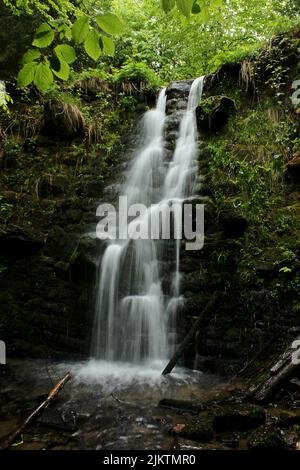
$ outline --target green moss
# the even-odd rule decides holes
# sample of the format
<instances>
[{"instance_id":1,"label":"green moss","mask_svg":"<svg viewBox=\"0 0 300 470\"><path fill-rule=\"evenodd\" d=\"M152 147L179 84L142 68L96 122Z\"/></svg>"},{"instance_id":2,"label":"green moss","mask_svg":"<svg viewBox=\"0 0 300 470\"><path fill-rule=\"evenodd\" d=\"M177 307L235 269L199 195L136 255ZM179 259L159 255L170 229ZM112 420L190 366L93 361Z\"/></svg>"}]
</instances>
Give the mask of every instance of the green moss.
<instances>
[{"instance_id":1,"label":"green moss","mask_svg":"<svg viewBox=\"0 0 300 470\"><path fill-rule=\"evenodd\" d=\"M212 439L213 435L212 419L209 415L205 416L204 415L199 419L195 423L186 425L180 433L181 437L201 442L208 442Z\"/></svg>"},{"instance_id":2,"label":"green moss","mask_svg":"<svg viewBox=\"0 0 300 470\"><path fill-rule=\"evenodd\" d=\"M266 415L264 410L262 407L250 404L243 404L239 405L230 405L222 407L219 411L215 410L215 416L213 422L213 428L217 431L221 431L230 430L234 431L239 430L245 430L249 429L254 428L264 423L266 419Z\"/></svg>"},{"instance_id":3,"label":"green moss","mask_svg":"<svg viewBox=\"0 0 300 470\"><path fill-rule=\"evenodd\" d=\"M250 449L257 450L275 450L284 449L287 447L285 441L281 435L280 430L269 426L265 426L256 430L250 437L249 441L249 445Z\"/></svg>"}]
</instances>

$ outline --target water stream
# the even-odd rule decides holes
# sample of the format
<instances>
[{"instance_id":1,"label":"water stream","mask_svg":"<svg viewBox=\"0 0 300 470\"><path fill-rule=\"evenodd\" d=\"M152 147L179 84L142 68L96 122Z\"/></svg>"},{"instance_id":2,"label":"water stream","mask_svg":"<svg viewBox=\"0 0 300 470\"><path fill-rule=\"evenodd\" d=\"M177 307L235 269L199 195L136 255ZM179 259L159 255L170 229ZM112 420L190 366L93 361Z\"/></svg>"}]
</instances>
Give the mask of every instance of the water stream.
<instances>
[{"instance_id":1,"label":"water stream","mask_svg":"<svg viewBox=\"0 0 300 470\"><path fill-rule=\"evenodd\" d=\"M102 259L99 276L99 283L93 333L92 354L94 358L110 361L124 361L135 364L168 359L171 351L171 346L168 334L169 325L176 320L176 313L182 300L180 293L180 239L172 240L172 249L166 247L166 243L159 239L123 239L110 240ZM133 204L144 204L148 209L137 218L128 224L128 235L142 230L151 225L151 233L161 234L161 224L170 214L170 209L175 202L181 204L186 197L192 194L197 165L197 130L195 116L195 110L202 96L204 77L200 77L192 83L186 108L180 124L178 137L173 157L169 163L165 161L164 142L164 127L166 116L166 89L161 90L158 98L156 108L149 111L144 115L139 145L126 182L121 192L127 199L128 208ZM162 288L162 262L172 253L174 268L169 288ZM181 214L173 213L174 233L180 234L182 229ZM123 230L128 221L123 217L118 230ZM161 213L162 219L152 217ZM160 220L159 224L154 225L154 220Z\"/></svg>"}]
</instances>

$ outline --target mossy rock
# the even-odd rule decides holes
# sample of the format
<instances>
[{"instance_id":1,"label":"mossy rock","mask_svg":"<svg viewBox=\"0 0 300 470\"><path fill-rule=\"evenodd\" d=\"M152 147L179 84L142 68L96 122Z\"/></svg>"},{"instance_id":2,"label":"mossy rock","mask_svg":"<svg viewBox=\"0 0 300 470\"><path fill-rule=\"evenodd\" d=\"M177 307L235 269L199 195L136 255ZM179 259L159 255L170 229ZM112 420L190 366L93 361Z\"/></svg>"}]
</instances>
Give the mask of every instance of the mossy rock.
<instances>
[{"instance_id":1,"label":"mossy rock","mask_svg":"<svg viewBox=\"0 0 300 470\"><path fill-rule=\"evenodd\" d=\"M200 416L202 418L193 423L187 425L180 431L179 436L188 439L201 442L208 442L212 439L213 435L213 420L211 415L206 413Z\"/></svg>"},{"instance_id":2,"label":"mossy rock","mask_svg":"<svg viewBox=\"0 0 300 470\"><path fill-rule=\"evenodd\" d=\"M196 113L197 123L198 129L207 132L211 131L216 132L220 131L227 123L230 116L235 112L236 108L235 103L232 99L225 96L212 96L202 101L200 105L196 109Z\"/></svg>"},{"instance_id":3,"label":"mossy rock","mask_svg":"<svg viewBox=\"0 0 300 470\"><path fill-rule=\"evenodd\" d=\"M265 410L261 407L256 405L250 404L239 404L235 405L226 405L223 407L218 407L219 409L214 409L213 429L218 432L230 430L231 431L241 431L257 427L262 424L264 424L266 419L266 415Z\"/></svg>"},{"instance_id":4,"label":"mossy rock","mask_svg":"<svg viewBox=\"0 0 300 470\"><path fill-rule=\"evenodd\" d=\"M262 426L252 433L249 440L249 445L250 449L257 450L282 450L287 448L287 445L280 432L280 430L271 426Z\"/></svg>"}]
</instances>

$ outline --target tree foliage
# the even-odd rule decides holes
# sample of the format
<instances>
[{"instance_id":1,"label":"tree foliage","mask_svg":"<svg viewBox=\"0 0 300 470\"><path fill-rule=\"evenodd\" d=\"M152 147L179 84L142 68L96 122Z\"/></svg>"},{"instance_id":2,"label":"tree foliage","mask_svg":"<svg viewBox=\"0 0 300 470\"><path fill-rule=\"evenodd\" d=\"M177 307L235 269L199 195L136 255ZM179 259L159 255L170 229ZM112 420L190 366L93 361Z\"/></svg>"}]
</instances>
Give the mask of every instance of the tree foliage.
<instances>
[{"instance_id":1,"label":"tree foliage","mask_svg":"<svg viewBox=\"0 0 300 470\"><path fill-rule=\"evenodd\" d=\"M41 93L47 92L56 81L67 81L70 77L73 66L83 69L90 59L96 62L97 69L117 73L119 69L126 70L125 64L144 64L158 74L158 79L164 82L176 79L190 78L216 70L220 65L234 57L243 57L275 33L289 29L298 24L299 0L97 0L80 0L76 1L58 0L35 1L31 0L2 0L12 13L21 17L23 14L37 16L41 21L32 40L32 46L23 57L22 66L18 76L18 85L23 88L33 83ZM83 59L82 50L87 58Z\"/></svg>"},{"instance_id":2,"label":"tree foliage","mask_svg":"<svg viewBox=\"0 0 300 470\"><path fill-rule=\"evenodd\" d=\"M75 47L81 45L90 58L97 61L101 54L113 55L114 51L114 43L112 37L122 33L124 27L122 22L114 13L107 11L110 5L106 2L90 2L86 1L72 2L65 0L49 0L45 2L25 0L4 0L5 5L16 15L26 14L30 15L37 14L43 21L36 30L32 43L33 48L24 55L23 66L18 75L18 83L20 87L27 86L33 82L41 93L45 93L51 86L55 76L61 80L68 80L70 72L70 65L77 59Z\"/></svg>"}]
</instances>

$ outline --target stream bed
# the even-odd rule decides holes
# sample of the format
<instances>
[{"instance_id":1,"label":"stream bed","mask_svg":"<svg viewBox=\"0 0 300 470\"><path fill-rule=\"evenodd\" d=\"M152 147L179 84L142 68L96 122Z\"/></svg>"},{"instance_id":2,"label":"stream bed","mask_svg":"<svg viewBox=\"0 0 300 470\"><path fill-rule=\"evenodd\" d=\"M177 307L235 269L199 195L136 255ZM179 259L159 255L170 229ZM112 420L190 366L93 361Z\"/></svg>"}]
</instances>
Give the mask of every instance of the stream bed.
<instances>
[{"instance_id":1,"label":"stream bed","mask_svg":"<svg viewBox=\"0 0 300 470\"><path fill-rule=\"evenodd\" d=\"M191 410L180 410L159 405L160 401L164 399L186 400L198 404L212 400L220 400L239 395L244 384L232 382L228 383L223 377L176 367L173 373L166 377L160 376L164 364L158 361L136 366L124 363L91 360L86 362L62 363L50 363L38 360L11 360L1 374L0 409L0 439L13 432L23 420L27 416L45 399L54 384L68 372L72 374L72 379L59 394L59 398L40 416L35 424L23 435L19 445L12 447L13 450L46 449L95 449L102 450L125 449L129 450L146 449L200 449L229 448L224 444L212 441L204 444L185 439L179 439L170 432L175 425L192 422L195 418L195 413Z\"/></svg>"}]
</instances>

